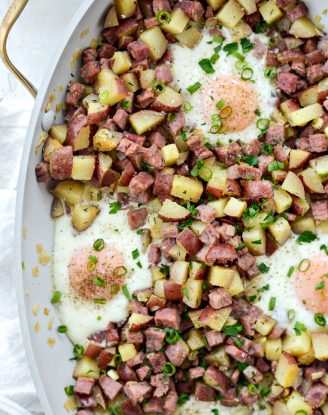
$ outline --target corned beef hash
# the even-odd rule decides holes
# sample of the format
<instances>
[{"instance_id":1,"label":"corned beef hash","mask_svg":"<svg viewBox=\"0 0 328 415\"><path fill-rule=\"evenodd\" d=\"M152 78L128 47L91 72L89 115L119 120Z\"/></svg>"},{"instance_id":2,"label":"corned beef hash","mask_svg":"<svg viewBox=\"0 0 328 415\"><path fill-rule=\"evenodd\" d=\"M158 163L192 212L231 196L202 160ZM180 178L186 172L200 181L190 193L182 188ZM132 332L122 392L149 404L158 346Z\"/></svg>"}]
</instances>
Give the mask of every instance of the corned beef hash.
<instances>
[{"instance_id":1,"label":"corned beef hash","mask_svg":"<svg viewBox=\"0 0 328 415\"><path fill-rule=\"evenodd\" d=\"M77 415L210 414L328 415L328 403L328 207L328 37L309 19L306 5L296 0L179 0L117 0L109 9L100 40L82 51L80 78L69 81L65 103L65 124L53 124L43 148L43 159L36 167L37 181L46 183L54 197L50 215L55 219L53 262L54 291L50 302L57 304L62 323L56 331L67 334L73 343L75 385L65 385L66 394L75 398Z\"/></svg>"}]
</instances>

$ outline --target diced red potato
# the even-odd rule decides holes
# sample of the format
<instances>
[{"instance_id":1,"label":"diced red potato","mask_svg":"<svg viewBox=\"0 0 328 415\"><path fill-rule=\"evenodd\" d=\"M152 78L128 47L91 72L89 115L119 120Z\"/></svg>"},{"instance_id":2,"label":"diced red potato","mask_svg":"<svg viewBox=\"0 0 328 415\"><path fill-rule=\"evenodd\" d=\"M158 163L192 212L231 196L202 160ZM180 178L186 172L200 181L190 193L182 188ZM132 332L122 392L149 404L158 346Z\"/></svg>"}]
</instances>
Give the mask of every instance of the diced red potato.
<instances>
[{"instance_id":1,"label":"diced red potato","mask_svg":"<svg viewBox=\"0 0 328 415\"><path fill-rule=\"evenodd\" d=\"M183 247L190 255L194 255L201 249L202 245L199 239L194 233L194 232L187 228L186 228L178 235L177 239L177 243Z\"/></svg>"},{"instance_id":2,"label":"diced red potato","mask_svg":"<svg viewBox=\"0 0 328 415\"><path fill-rule=\"evenodd\" d=\"M87 116L83 114L78 115L71 118L68 124L67 136L65 144L72 147L74 151L81 150L87 148L90 144L89 140L90 132L90 128L88 122Z\"/></svg>"}]
</instances>

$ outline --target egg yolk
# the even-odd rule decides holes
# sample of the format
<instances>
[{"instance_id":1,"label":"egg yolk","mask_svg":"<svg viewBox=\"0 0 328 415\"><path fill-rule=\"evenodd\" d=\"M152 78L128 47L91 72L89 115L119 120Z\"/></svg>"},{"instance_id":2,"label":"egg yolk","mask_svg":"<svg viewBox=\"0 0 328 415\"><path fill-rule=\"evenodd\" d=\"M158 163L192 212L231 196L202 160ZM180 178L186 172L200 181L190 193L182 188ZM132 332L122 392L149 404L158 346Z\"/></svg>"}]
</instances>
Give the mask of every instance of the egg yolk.
<instances>
[{"instance_id":1,"label":"egg yolk","mask_svg":"<svg viewBox=\"0 0 328 415\"><path fill-rule=\"evenodd\" d=\"M298 268L300 269L297 273L294 280L294 284L298 297L308 311L324 314L328 315L328 256L321 253L307 260L302 261Z\"/></svg>"},{"instance_id":2,"label":"egg yolk","mask_svg":"<svg viewBox=\"0 0 328 415\"><path fill-rule=\"evenodd\" d=\"M72 288L78 295L84 299L89 300L101 299L108 300L112 298L119 290L123 284L127 273L127 269L124 265L124 258L122 252L111 246L107 246L98 252L91 248L86 247L75 250L68 267L69 273L69 281Z\"/></svg>"},{"instance_id":3,"label":"egg yolk","mask_svg":"<svg viewBox=\"0 0 328 415\"><path fill-rule=\"evenodd\" d=\"M256 118L255 110L258 108L258 97L254 86L251 82L243 80L237 77L221 77L212 82L206 87L202 89L201 96L201 112L204 119L211 124L213 124L213 115L219 114L222 122L222 132L230 133L242 131L255 122Z\"/></svg>"}]
</instances>

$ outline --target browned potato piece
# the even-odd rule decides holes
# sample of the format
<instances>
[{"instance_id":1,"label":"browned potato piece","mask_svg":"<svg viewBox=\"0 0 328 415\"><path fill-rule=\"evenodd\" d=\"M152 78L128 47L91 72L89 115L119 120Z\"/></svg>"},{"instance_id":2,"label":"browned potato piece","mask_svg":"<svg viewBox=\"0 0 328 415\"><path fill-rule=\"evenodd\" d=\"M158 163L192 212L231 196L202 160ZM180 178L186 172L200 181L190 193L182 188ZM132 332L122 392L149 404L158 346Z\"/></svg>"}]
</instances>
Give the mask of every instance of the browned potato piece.
<instances>
[{"instance_id":1,"label":"browned potato piece","mask_svg":"<svg viewBox=\"0 0 328 415\"><path fill-rule=\"evenodd\" d=\"M95 164L96 156L94 155L86 155L84 156L73 156L72 178L75 180L87 180L85 181L91 180L95 169Z\"/></svg>"},{"instance_id":2,"label":"browned potato piece","mask_svg":"<svg viewBox=\"0 0 328 415\"><path fill-rule=\"evenodd\" d=\"M190 263L189 270L189 278L197 280L201 280L204 279L206 271L206 266L203 264L198 262L194 262L194 261Z\"/></svg>"},{"instance_id":3,"label":"browned potato piece","mask_svg":"<svg viewBox=\"0 0 328 415\"><path fill-rule=\"evenodd\" d=\"M305 414L310 415L314 412L311 406L308 402L306 402L302 395L298 392L297 391L293 391L291 395L288 398L287 403L287 407L289 411L290 414Z\"/></svg>"},{"instance_id":4,"label":"browned potato piece","mask_svg":"<svg viewBox=\"0 0 328 415\"><path fill-rule=\"evenodd\" d=\"M132 313L128 320L128 325L129 329L133 332L138 331L146 327L153 321L153 317L144 314L136 313Z\"/></svg>"},{"instance_id":5,"label":"browned potato piece","mask_svg":"<svg viewBox=\"0 0 328 415\"><path fill-rule=\"evenodd\" d=\"M123 79L125 87L128 91L133 93L139 90L140 88L140 86L139 81L137 75L133 72L129 72L121 76L122 80Z\"/></svg>"},{"instance_id":6,"label":"browned potato piece","mask_svg":"<svg viewBox=\"0 0 328 415\"><path fill-rule=\"evenodd\" d=\"M85 377L98 380L100 375L100 370L98 366L97 361L86 356L83 356L77 363L74 370L74 375L73 373L74 378L83 377Z\"/></svg>"},{"instance_id":7,"label":"browned potato piece","mask_svg":"<svg viewBox=\"0 0 328 415\"><path fill-rule=\"evenodd\" d=\"M158 214L164 221L173 222L181 221L186 219L190 216L190 212L184 207L175 202L171 201L170 199L166 199L163 204Z\"/></svg>"},{"instance_id":8,"label":"browned potato piece","mask_svg":"<svg viewBox=\"0 0 328 415\"><path fill-rule=\"evenodd\" d=\"M97 124L101 122L108 116L109 112L109 108L107 105L103 105L99 102L98 101L94 102L89 102L87 106L88 112L87 116L88 118L88 123L91 124Z\"/></svg>"},{"instance_id":9,"label":"browned potato piece","mask_svg":"<svg viewBox=\"0 0 328 415\"><path fill-rule=\"evenodd\" d=\"M282 353L282 342L281 338L277 339L267 339L265 343L265 356L268 360L272 361L276 360L277 362L280 358Z\"/></svg>"},{"instance_id":10,"label":"browned potato piece","mask_svg":"<svg viewBox=\"0 0 328 415\"><path fill-rule=\"evenodd\" d=\"M159 60L164 54L168 46L168 42L161 30L158 26L154 27L146 30L141 33L140 38L143 42L147 44L150 49L150 56L153 61Z\"/></svg>"},{"instance_id":11,"label":"browned potato piece","mask_svg":"<svg viewBox=\"0 0 328 415\"><path fill-rule=\"evenodd\" d=\"M183 297L183 302L192 308L197 308L200 306L202 295L202 287L203 281L201 280L196 280L189 278L184 285L182 289Z\"/></svg>"},{"instance_id":12,"label":"browned potato piece","mask_svg":"<svg viewBox=\"0 0 328 415\"><path fill-rule=\"evenodd\" d=\"M165 166L172 166L177 163L180 154L176 144L172 143L173 144L169 144L163 147L161 150L162 155Z\"/></svg>"},{"instance_id":13,"label":"browned potato piece","mask_svg":"<svg viewBox=\"0 0 328 415\"><path fill-rule=\"evenodd\" d=\"M264 336L268 335L273 329L275 326L277 322L277 321L269 316L262 314L257 320L255 325L254 326L255 330L259 333Z\"/></svg>"},{"instance_id":14,"label":"browned potato piece","mask_svg":"<svg viewBox=\"0 0 328 415\"><path fill-rule=\"evenodd\" d=\"M206 346L206 341L200 330L195 329L191 329L188 333L187 343L191 350L198 350Z\"/></svg>"},{"instance_id":15,"label":"browned potato piece","mask_svg":"<svg viewBox=\"0 0 328 415\"><path fill-rule=\"evenodd\" d=\"M43 149L43 158L46 162L50 162L50 157L53 152L58 149L62 147L62 145L58 140L50 138L48 138L45 143Z\"/></svg>"},{"instance_id":16,"label":"browned potato piece","mask_svg":"<svg viewBox=\"0 0 328 415\"><path fill-rule=\"evenodd\" d=\"M273 197L276 207L276 209L277 213L281 213L289 209L292 203L292 197L285 190L278 186L274 189L274 197Z\"/></svg>"},{"instance_id":17,"label":"browned potato piece","mask_svg":"<svg viewBox=\"0 0 328 415\"><path fill-rule=\"evenodd\" d=\"M161 28L165 31L174 35L176 35L182 33L190 19L184 12L181 8L176 8L171 14L171 18L169 22L161 25Z\"/></svg>"},{"instance_id":18,"label":"browned potato piece","mask_svg":"<svg viewBox=\"0 0 328 415\"><path fill-rule=\"evenodd\" d=\"M225 0L206 0L209 5L213 10L214 11L218 10L225 2Z\"/></svg>"},{"instance_id":19,"label":"browned potato piece","mask_svg":"<svg viewBox=\"0 0 328 415\"><path fill-rule=\"evenodd\" d=\"M142 89L146 89L151 87L155 79L155 70L151 69L147 69L143 71L142 71L139 76L140 85Z\"/></svg>"},{"instance_id":20,"label":"browned potato piece","mask_svg":"<svg viewBox=\"0 0 328 415\"><path fill-rule=\"evenodd\" d=\"M280 9L277 5L275 1L276 0L269 0L264 2L260 4L259 10L264 20L269 24L271 24L276 21L280 19L283 15Z\"/></svg>"},{"instance_id":21,"label":"browned potato piece","mask_svg":"<svg viewBox=\"0 0 328 415\"><path fill-rule=\"evenodd\" d=\"M305 217L297 219L293 222L292 223L292 228L295 233L299 234L305 231L311 231L312 233L316 233L316 225L314 219L311 217Z\"/></svg>"},{"instance_id":22,"label":"browned potato piece","mask_svg":"<svg viewBox=\"0 0 328 415\"><path fill-rule=\"evenodd\" d=\"M93 140L93 146L94 150L105 152L109 151L114 150L117 146L122 137L122 133L114 131L111 131L104 128L99 128L96 134L94 135Z\"/></svg>"},{"instance_id":23,"label":"browned potato piece","mask_svg":"<svg viewBox=\"0 0 328 415\"><path fill-rule=\"evenodd\" d=\"M295 173L290 171L287 175L281 187L288 192L302 199L306 198L305 197L305 194L304 187L301 180L300 179Z\"/></svg>"},{"instance_id":24,"label":"browned potato piece","mask_svg":"<svg viewBox=\"0 0 328 415\"><path fill-rule=\"evenodd\" d=\"M176 245L169 250L169 256L175 260L185 260L187 255L187 252L182 246Z\"/></svg>"},{"instance_id":25,"label":"browned potato piece","mask_svg":"<svg viewBox=\"0 0 328 415\"><path fill-rule=\"evenodd\" d=\"M71 215L72 217L72 224L75 229L80 232L84 231L85 230L90 227L93 222L100 211L98 207L90 205L75 205Z\"/></svg>"},{"instance_id":26,"label":"browned potato piece","mask_svg":"<svg viewBox=\"0 0 328 415\"><path fill-rule=\"evenodd\" d=\"M111 61L111 66L114 73L118 75L124 74L129 71L132 65L130 57L128 52L126 51L116 51Z\"/></svg>"},{"instance_id":27,"label":"browned potato piece","mask_svg":"<svg viewBox=\"0 0 328 415\"><path fill-rule=\"evenodd\" d=\"M236 270L229 268L221 266L212 266L209 271L208 277L208 281L211 285L216 286L222 287L226 289L230 289L229 288L232 283L237 272Z\"/></svg>"},{"instance_id":28,"label":"browned potato piece","mask_svg":"<svg viewBox=\"0 0 328 415\"><path fill-rule=\"evenodd\" d=\"M300 172L299 175L308 191L312 193L320 193L324 194L325 190L321 182L321 180L319 176L315 171L315 170L310 167Z\"/></svg>"},{"instance_id":29,"label":"browned potato piece","mask_svg":"<svg viewBox=\"0 0 328 415\"><path fill-rule=\"evenodd\" d=\"M246 37L248 37L253 33L252 29L247 23L242 20L232 29L230 29L231 33L231 40L235 42L237 42Z\"/></svg>"},{"instance_id":30,"label":"browned potato piece","mask_svg":"<svg viewBox=\"0 0 328 415\"><path fill-rule=\"evenodd\" d=\"M60 181L56 186L53 191L54 196L66 202L70 205L75 205L80 203L85 186L83 182L71 180L66 180L64 181Z\"/></svg>"},{"instance_id":31,"label":"browned potato piece","mask_svg":"<svg viewBox=\"0 0 328 415\"><path fill-rule=\"evenodd\" d=\"M211 315L210 319L206 323L207 326L214 330L221 331L231 313L231 307L226 307L219 310L215 310L215 312Z\"/></svg>"},{"instance_id":32,"label":"browned potato piece","mask_svg":"<svg viewBox=\"0 0 328 415\"><path fill-rule=\"evenodd\" d=\"M190 178L185 176L178 175L174 175L173 183L171 191L171 195L182 199L196 203L198 202L203 192L203 185L199 180Z\"/></svg>"},{"instance_id":33,"label":"browned potato piece","mask_svg":"<svg viewBox=\"0 0 328 415\"><path fill-rule=\"evenodd\" d=\"M322 332L318 332L316 333L312 333L311 335L312 339L312 343L314 351L315 358L321 361L324 361L328 359L328 333Z\"/></svg>"},{"instance_id":34,"label":"browned potato piece","mask_svg":"<svg viewBox=\"0 0 328 415\"><path fill-rule=\"evenodd\" d=\"M264 255L266 251L266 237L265 230L261 227L257 227L259 228L254 227L254 228L248 230L244 230L242 234L242 238L244 242L249 250L253 255Z\"/></svg>"},{"instance_id":35,"label":"browned potato piece","mask_svg":"<svg viewBox=\"0 0 328 415\"><path fill-rule=\"evenodd\" d=\"M244 15L245 13L238 3L234 0L228 0L228 2L224 4L224 5L221 10L217 13L216 17L222 24L231 29L232 29L237 25Z\"/></svg>"},{"instance_id":36,"label":"browned potato piece","mask_svg":"<svg viewBox=\"0 0 328 415\"><path fill-rule=\"evenodd\" d=\"M323 111L322 106L318 103L314 103L316 104L309 105L304 108L294 111L293 112L289 114L289 121L291 126L303 126L307 124L309 122L323 115Z\"/></svg>"},{"instance_id":37,"label":"browned potato piece","mask_svg":"<svg viewBox=\"0 0 328 415\"><path fill-rule=\"evenodd\" d=\"M322 179L326 179L328 176L328 155L324 155L316 158L310 161L310 165L315 171L319 176Z\"/></svg>"},{"instance_id":38,"label":"browned potato piece","mask_svg":"<svg viewBox=\"0 0 328 415\"><path fill-rule=\"evenodd\" d=\"M292 387L297 378L298 374L298 365L294 357L284 352L279 359L277 368L275 373L275 377L277 381L281 386L286 387Z\"/></svg>"},{"instance_id":39,"label":"browned potato piece","mask_svg":"<svg viewBox=\"0 0 328 415\"><path fill-rule=\"evenodd\" d=\"M299 101L302 107L306 107L306 106L314 104L318 102L318 91L317 86L313 86L303 91L299 96Z\"/></svg>"},{"instance_id":40,"label":"browned potato piece","mask_svg":"<svg viewBox=\"0 0 328 415\"><path fill-rule=\"evenodd\" d=\"M211 178L208 182L207 184L206 191L210 194L215 197L220 198L226 194L227 186L227 171L226 169L218 170L214 169L216 170L212 171L213 174Z\"/></svg>"},{"instance_id":41,"label":"browned potato piece","mask_svg":"<svg viewBox=\"0 0 328 415\"><path fill-rule=\"evenodd\" d=\"M156 100L152 103L151 108L158 111L173 112L180 108L183 103L183 99L181 94L177 93L174 89L168 86L166 86L164 92L158 95L157 96Z\"/></svg>"},{"instance_id":42,"label":"browned potato piece","mask_svg":"<svg viewBox=\"0 0 328 415\"><path fill-rule=\"evenodd\" d=\"M51 216L52 218L56 218L60 217L64 215L64 210L63 205L60 199L54 197L51 207Z\"/></svg>"},{"instance_id":43,"label":"browned potato piece","mask_svg":"<svg viewBox=\"0 0 328 415\"><path fill-rule=\"evenodd\" d=\"M57 140L62 144L66 141L67 133L67 125L65 124L56 124L52 126L49 133L50 137Z\"/></svg>"},{"instance_id":44,"label":"browned potato piece","mask_svg":"<svg viewBox=\"0 0 328 415\"><path fill-rule=\"evenodd\" d=\"M299 335L297 335L293 333L290 334L285 336L282 343L283 351L292 355L293 356L300 356L305 354L309 352L311 347L311 339L310 334L306 331L307 332L303 332Z\"/></svg>"},{"instance_id":45,"label":"browned potato piece","mask_svg":"<svg viewBox=\"0 0 328 415\"><path fill-rule=\"evenodd\" d=\"M130 115L129 120L136 133L140 135L149 130L157 126L162 123L165 119L166 115L155 111L147 110L141 110Z\"/></svg>"},{"instance_id":46,"label":"browned potato piece","mask_svg":"<svg viewBox=\"0 0 328 415\"><path fill-rule=\"evenodd\" d=\"M179 34L175 35L176 39L184 46L188 47L189 48L193 48L199 43L202 38L202 33L197 28L193 27L192 27Z\"/></svg>"},{"instance_id":47,"label":"browned potato piece","mask_svg":"<svg viewBox=\"0 0 328 415\"><path fill-rule=\"evenodd\" d=\"M247 207L247 203L233 197L231 198L230 198L223 211L223 213L231 217L238 218L240 218L243 214Z\"/></svg>"},{"instance_id":48,"label":"browned potato piece","mask_svg":"<svg viewBox=\"0 0 328 415\"><path fill-rule=\"evenodd\" d=\"M111 80L104 86L99 88L99 98L102 104L112 106L116 104L126 98L128 92L127 91L124 85L123 79L115 78Z\"/></svg>"},{"instance_id":49,"label":"browned potato piece","mask_svg":"<svg viewBox=\"0 0 328 415\"><path fill-rule=\"evenodd\" d=\"M285 218L281 217L279 217L276 222L270 224L269 226L269 230L272 235L279 245L283 245L286 241L286 240L290 238L292 234L291 228L289 222Z\"/></svg>"},{"instance_id":50,"label":"browned potato piece","mask_svg":"<svg viewBox=\"0 0 328 415\"><path fill-rule=\"evenodd\" d=\"M289 33L296 37L297 38L310 38L314 36L322 35L323 34L314 24L308 17L303 17L294 21L289 31Z\"/></svg>"},{"instance_id":51,"label":"browned potato piece","mask_svg":"<svg viewBox=\"0 0 328 415\"><path fill-rule=\"evenodd\" d=\"M298 169L302 167L309 161L311 157L311 153L307 151L299 149L293 149L290 151L289 168L291 170Z\"/></svg>"},{"instance_id":52,"label":"browned potato piece","mask_svg":"<svg viewBox=\"0 0 328 415\"><path fill-rule=\"evenodd\" d=\"M170 280L172 280L182 285L186 283L188 277L189 263L189 262L184 261L180 261L178 260L173 263L170 267Z\"/></svg>"},{"instance_id":53,"label":"browned potato piece","mask_svg":"<svg viewBox=\"0 0 328 415\"><path fill-rule=\"evenodd\" d=\"M237 1L246 12L247 15L255 13L257 11L257 7L256 2L255 0L237 0Z\"/></svg>"},{"instance_id":54,"label":"browned potato piece","mask_svg":"<svg viewBox=\"0 0 328 415\"><path fill-rule=\"evenodd\" d=\"M109 10L105 20L104 28L108 28L118 26L119 24L115 8L115 6L114 6L109 9Z\"/></svg>"},{"instance_id":55,"label":"browned potato piece","mask_svg":"<svg viewBox=\"0 0 328 415\"><path fill-rule=\"evenodd\" d=\"M138 353L134 345L135 344L122 344L118 346L118 351L120 355L123 362L125 362L129 360L134 358L137 354Z\"/></svg>"},{"instance_id":56,"label":"browned potato piece","mask_svg":"<svg viewBox=\"0 0 328 415\"><path fill-rule=\"evenodd\" d=\"M119 18L124 19L132 16L135 14L136 10L137 1L135 0L116 0L115 2L115 6L117 14Z\"/></svg>"}]
</instances>

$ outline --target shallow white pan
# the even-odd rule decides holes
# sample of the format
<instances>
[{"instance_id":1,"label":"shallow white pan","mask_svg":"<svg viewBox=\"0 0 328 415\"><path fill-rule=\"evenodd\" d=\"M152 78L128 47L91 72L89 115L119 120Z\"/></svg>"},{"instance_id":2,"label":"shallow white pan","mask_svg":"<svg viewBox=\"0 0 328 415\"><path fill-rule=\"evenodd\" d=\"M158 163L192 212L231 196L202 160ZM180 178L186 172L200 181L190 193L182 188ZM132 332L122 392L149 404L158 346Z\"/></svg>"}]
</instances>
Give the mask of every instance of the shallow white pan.
<instances>
[{"instance_id":1,"label":"shallow white pan","mask_svg":"<svg viewBox=\"0 0 328 415\"><path fill-rule=\"evenodd\" d=\"M45 252L51 256L53 236L53 223L50 217L51 197L43 186L36 183L34 169L41 156L35 153L35 148L43 131L42 124L45 109L49 100L49 96L55 91L56 98L52 106L64 100L65 90L60 86L65 86L72 78L70 74L77 73L78 68L72 68L71 63L74 52L86 47L101 31L104 16L113 0L85 0L75 14L62 38L47 70L46 75L38 92L27 133L21 165L16 214L16 269L15 276L20 319L27 355L35 384L46 415L57 415L65 413L63 405L66 399L63 387L72 383L72 372L74 363L69 362L72 352L72 345L65 335L57 335L55 328L60 324L55 309L50 302L52 283L50 265L39 265L40 274L37 278L32 275L33 268L38 265L39 255L37 251L37 244L41 244ZM24 7L28 0L15 0L12 7L0 29L0 50L6 63L25 84L32 94L36 91L11 64L6 53L6 39L10 29ZM328 15L321 12L328 7L327 0L306 0L312 16L322 15L321 22L328 32ZM57 122L61 121L61 115L57 115ZM51 2L50 7L55 7L55 2Z\"/></svg>"}]
</instances>

